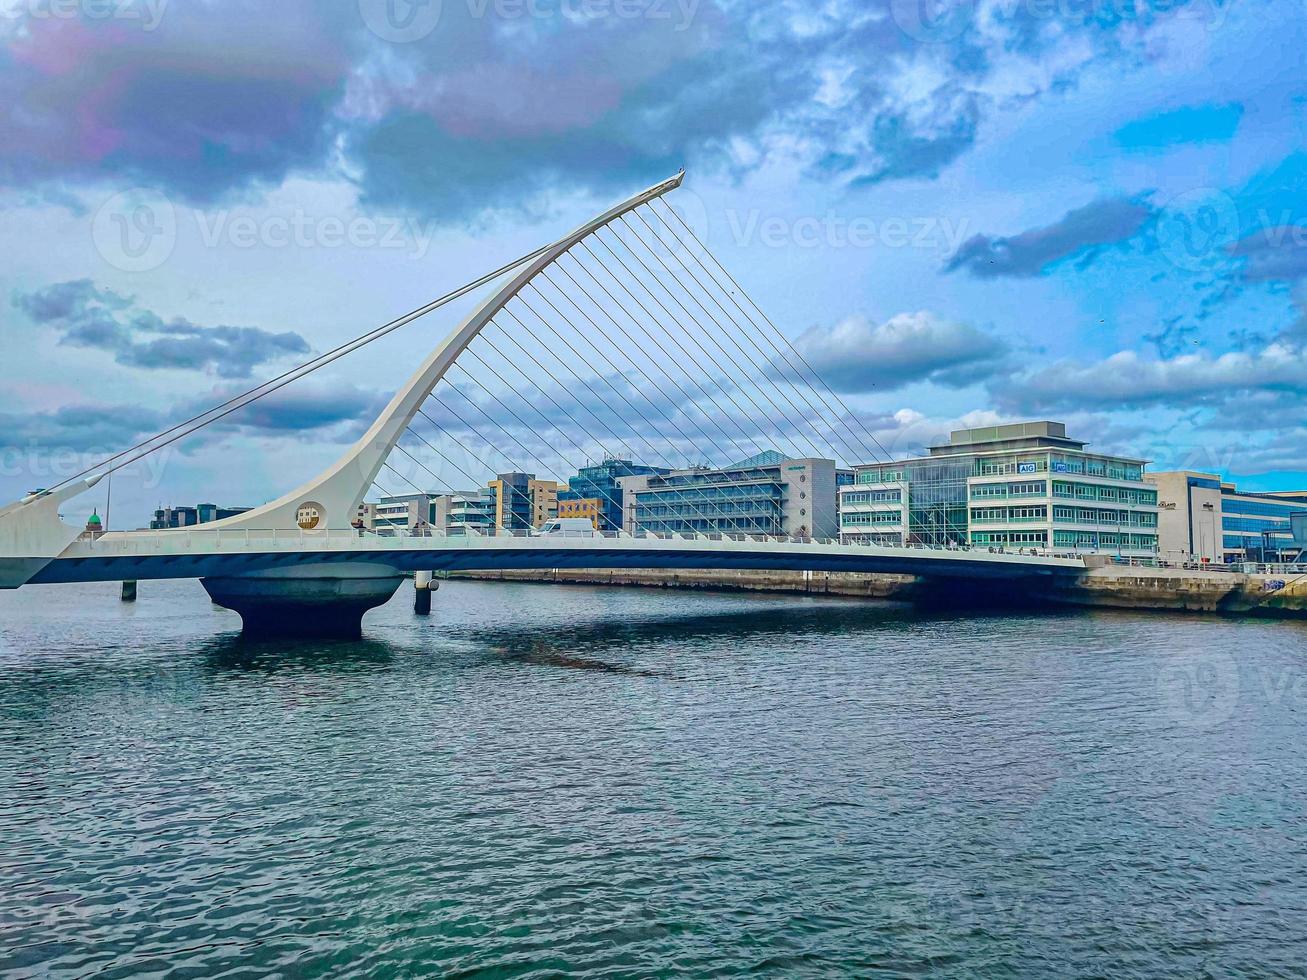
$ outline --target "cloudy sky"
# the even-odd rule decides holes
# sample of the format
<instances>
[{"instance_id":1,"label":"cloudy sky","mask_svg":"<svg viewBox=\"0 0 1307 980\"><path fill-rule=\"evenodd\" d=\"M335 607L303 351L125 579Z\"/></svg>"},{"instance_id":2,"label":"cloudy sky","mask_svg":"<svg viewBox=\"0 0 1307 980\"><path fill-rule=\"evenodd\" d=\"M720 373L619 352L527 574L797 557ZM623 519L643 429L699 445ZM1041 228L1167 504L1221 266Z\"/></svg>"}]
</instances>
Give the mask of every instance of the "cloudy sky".
<instances>
[{"instance_id":1,"label":"cloudy sky","mask_svg":"<svg viewBox=\"0 0 1307 980\"><path fill-rule=\"evenodd\" d=\"M1092 444L1277 490L1307 485L1307 81L1307 9L1297 0L777 0L350 0L340 3L183 0L0 0L0 446L0 497L47 485L90 454L115 450L396 316L559 235L594 212L686 166L687 185L671 199L753 297L893 452L915 451L961 424L1056 417ZM340 452L451 324L441 318L412 326L118 480L122 524L139 523L156 503L258 503L297 484Z\"/></svg>"}]
</instances>

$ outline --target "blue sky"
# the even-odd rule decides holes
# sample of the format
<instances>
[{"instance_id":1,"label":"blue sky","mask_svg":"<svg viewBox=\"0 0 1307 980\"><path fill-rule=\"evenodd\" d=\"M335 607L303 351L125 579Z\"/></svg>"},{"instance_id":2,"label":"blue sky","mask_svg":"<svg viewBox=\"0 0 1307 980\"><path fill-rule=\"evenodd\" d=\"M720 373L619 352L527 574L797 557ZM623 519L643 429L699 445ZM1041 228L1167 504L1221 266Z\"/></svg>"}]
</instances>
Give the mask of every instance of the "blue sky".
<instances>
[{"instance_id":1,"label":"blue sky","mask_svg":"<svg viewBox=\"0 0 1307 980\"><path fill-rule=\"evenodd\" d=\"M833 0L823 3L711 0L361 0L336 4L183 0L0 0L0 250L0 496L10 499L93 453L112 450L362 332L549 240L610 203L687 166L687 186L672 199L741 283L894 452L913 452L962 424L1054 417L1096 446L1151 458L1157 467L1216 470L1255 488L1307 486L1307 88L1301 69L1307 22L1302 3L1243 0ZM140 522L155 503L256 503L286 490L334 458L466 306L398 334L117 482L125 523Z\"/></svg>"}]
</instances>

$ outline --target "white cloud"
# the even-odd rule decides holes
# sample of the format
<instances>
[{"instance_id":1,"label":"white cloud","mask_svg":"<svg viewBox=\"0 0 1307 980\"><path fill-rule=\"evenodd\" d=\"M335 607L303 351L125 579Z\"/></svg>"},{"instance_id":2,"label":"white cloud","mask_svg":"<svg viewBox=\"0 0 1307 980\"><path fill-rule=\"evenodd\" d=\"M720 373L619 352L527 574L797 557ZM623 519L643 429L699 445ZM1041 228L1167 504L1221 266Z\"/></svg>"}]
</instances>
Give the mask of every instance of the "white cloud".
<instances>
[{"instance_id":1,"label":"white cloud","mask_svg":"<svg viewBox=\"0 0 1307 980\"><path fill-rule=\"evenodd\" d=\"M1252 391L1299 391L1307 387L1307 350L1277 341L1257 351L1228 353L1214 357L1205 353L1186 354L1171 358L1149 359L1132 350L1121 351L1094 363L1063 361L1009 381L995 395L1022 408L1097 407L1124 407L1158 404L1198 406L1219 397Z\"/></svg>"},{"instance_id":2,"label":"white cloud","mask_svg":"<svg viewBox=\"0 0 1307 980\"><path fill-rule=\"evenodd\" d=\"M861 316L852 316L830 327L812 326L796 343L803 355L834 389L848 393L896 389L915 382L928 380L954 387L969 385L998 369L1008 349L1004 341L969 325L940 318L927 311L898 314L878 325Z\"/></svg>"}]
</instances>

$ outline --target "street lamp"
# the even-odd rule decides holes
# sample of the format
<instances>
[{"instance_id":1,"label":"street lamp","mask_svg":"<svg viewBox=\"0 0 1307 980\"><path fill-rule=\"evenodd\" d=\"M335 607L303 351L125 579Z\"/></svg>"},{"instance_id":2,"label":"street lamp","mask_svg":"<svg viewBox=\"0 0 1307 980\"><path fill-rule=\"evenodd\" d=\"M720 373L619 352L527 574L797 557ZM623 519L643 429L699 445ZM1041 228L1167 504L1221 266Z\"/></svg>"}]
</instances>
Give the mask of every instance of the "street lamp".
<instances>
[{"instance_id":1,"label":"street lamp","mask_svg":"<svg viewBox=\"0 0 1307 980\"><path fill-rule=\"evenodd\" d=\"M1216 547L1216 538L1215 515L1214 516L1215 507L1213 503L1209 501L1202 504L1202 509L1207 512L1210 518L1210 524L1213 541L1213 558L1215 557ZM1205 556L1200 553L1199 557L1200 563ZM1202 551L1202 540L1200 535L1200 552Z\"/></svg>"}]
</instances>

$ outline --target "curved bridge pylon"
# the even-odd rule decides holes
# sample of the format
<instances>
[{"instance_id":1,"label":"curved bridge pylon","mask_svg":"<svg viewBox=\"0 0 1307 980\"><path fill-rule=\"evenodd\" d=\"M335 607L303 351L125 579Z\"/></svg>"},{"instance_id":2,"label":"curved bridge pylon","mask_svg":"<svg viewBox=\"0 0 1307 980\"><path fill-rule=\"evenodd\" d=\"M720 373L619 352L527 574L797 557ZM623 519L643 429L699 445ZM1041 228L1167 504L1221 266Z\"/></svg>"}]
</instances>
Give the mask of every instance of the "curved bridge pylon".
<instances>
[{"instance_id":1,"label":"curved bridge pylon","mask_svg":"<svg viewBox=\"0 0 1307 980\"><path fill-rule=\"evenodd\" d=\"M680 187L685 175L684 170L602 213L534 255L436 347L359 440L328 469L282 497L231 518L205 524L205 531L326 531L350 529L369 490L423 404L459 356L491 320L538 275L585 239L638 208ZM366 563L303 566L202 581L215 601L241 612L247 626L274 632L355 632L363 611L389 598L401 579L394 568ZM82 531L60 520L58 509L66 501L96 485L103 473L47 491L39 491L0 509L0 588L17 588L31 580L75 542Z\"/></svg>"},{"instance_id":2,"label":"curved bridge pylon","mask_svg":"<svg viewBox=\"0 0 1307 980\"><path fill-rule=\"evenodd\" d=\"M355 519L360 505L423 403L466 348L494 318L531 280L588 237L635 209L678 188L684 177L683 171L599 215L547 248L470 314L443 342L436 348L391 401L364 436L325 472L279 499L232 518L209 524L205 528L301 529L347 529Z\"/></svg>"}]
</instances>

